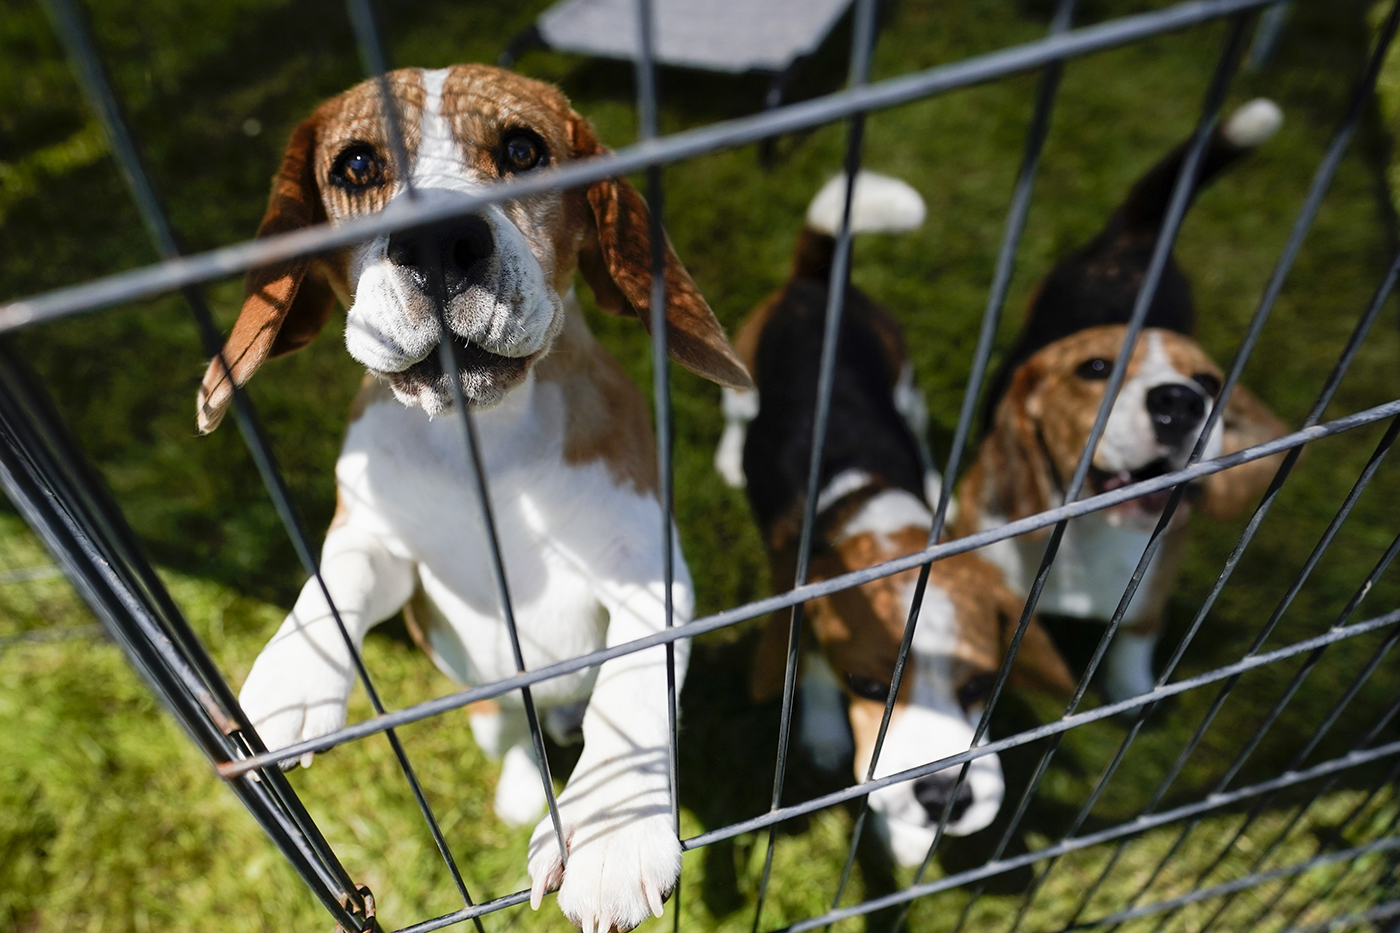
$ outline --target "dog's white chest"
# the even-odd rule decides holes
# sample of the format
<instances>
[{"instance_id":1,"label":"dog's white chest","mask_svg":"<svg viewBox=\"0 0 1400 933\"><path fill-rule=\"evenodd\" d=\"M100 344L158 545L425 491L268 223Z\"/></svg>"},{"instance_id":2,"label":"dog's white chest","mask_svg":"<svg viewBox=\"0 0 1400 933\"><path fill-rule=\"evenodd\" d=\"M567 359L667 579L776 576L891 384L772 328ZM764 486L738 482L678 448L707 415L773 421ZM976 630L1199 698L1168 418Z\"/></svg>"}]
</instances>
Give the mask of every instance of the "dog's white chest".
<instances>
[{"instance_id":1,"label":"dog's white chest","mask_svg":"<svg viewBox=\"0 0 1400 933\"><path fill-rule=\"evenodd\" d=\"M562 450L564 405L554 386L539 386L531 379L495 408L475 416L498 536L526 666L531 669L602 647L609 618L597 595L598 580L634 549L654 548L660 531L638 517L638 513L656 514L637 493L618 488L601 462L567 465ZM516 668L506 627L460 419L451 413L431 420L422 411L388 400L369 406L351 426L336 470L341 496L351 522L373 532L400 555L415 562L423 588L445 622L433 635L434 647L454 678L474 684L512 675ZM584 696L592 683L592 671L539 685L543 700Z\"/></svg>"},{"instance_id":2,"label":"dog's white chest","mask_svg":"<svg viewBox=\"0 0 1400 933\"><path fill-rule=\"evenodd\" d=\"M1095 513L1071 521L1066 530L1037 607L1039 612L1108 621L1115 612L1132 575L1148 543L1150 532L1112 524ZM1024 536L998 542L979 552L1001 568L1013 590L1024 595L1033 582L1046 548L1046 538L1032 539ZM1124 621L1131 624L1150 609L1144 593L1151 589L1159 568L1161 553L1160 549L1149 566L1143 582L1128 609ZM995 519L983 527L995 527L1004 524L1004 520Z\"/></svg>"}]
</instances>

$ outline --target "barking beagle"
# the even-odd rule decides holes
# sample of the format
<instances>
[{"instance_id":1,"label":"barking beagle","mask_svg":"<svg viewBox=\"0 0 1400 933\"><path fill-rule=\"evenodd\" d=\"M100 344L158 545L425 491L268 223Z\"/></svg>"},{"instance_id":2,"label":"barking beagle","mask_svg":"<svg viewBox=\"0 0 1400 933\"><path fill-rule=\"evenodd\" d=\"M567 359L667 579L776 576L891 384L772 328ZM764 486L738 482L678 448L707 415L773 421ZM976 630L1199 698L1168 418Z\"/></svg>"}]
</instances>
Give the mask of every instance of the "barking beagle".
<instances>
[{"instance_id":1,"label":"barking beagle","mask_svg":"<svg viewBox=\"0 0 1400 933\"><path fill-rule=\"evenodd\" d=\"M910 423L918 424L923 409L904 352L902 329L891 315L853 286L847 293L839 340L830 422L821 468L810 580L833 577L924 549L933 521L925 499L929 465ZM748 317L735 342L758 382L757 393L726 390L730 422L716 459L728 479L745 481L748 497L769 549L773 582L780 587L793 579L803 509L835 224L845 187L843 176L823 188L808 213L789 282ZM1023 605L991 564L969 554L934 563L915 630L913 647L875 775L885 776L966 750ZM855 776L866 778L918 574L914 569L806 603L804 615L817 647L803 659L800 737L818 765L832 770L848 757L853 733ZM925 856L959 770L953 768L871 793L876 823L900 864L915 865ZM907 229L923 221L923 200L903 182L864 173L857 176L852 219L854 231ZM975 759L950 811L949 833L969 834L990 824L1000 805L1004 786L998 759L991 755ZM1071 690L1069 674L1043 631L1033 622L1016 660L1015 677L1022 685ZM782 610L772 616L756 656L750 687L756 701L768 700L781 690L790 616ZM742 450L742 473L730 473L734 449Z\"/></svg>"},{"instance_id":2,"label":"barking beagle","mask_svg":"<svg viewBox=\"0 0 1400 933\"><path fill-rule=\"evenodd\" d=\"M338 507L322 551L322 573L331 597L356 645L369 628L404 608L411 629L439 667L461 684L485 684L517 673L489 562L459 418L440 416L452 406L451 382L439 363L438 287L466 398L474 411L526 667L532 669L657 632L665 626L661 523L654 441L645 400L590 334L572 290L579 269L603 308L649 322L650 247L646 206L625 180L612 177L581 190L555 191L486 207L429 231L379 237L332 255L296 260L248 274L244 305L223 353L238 384L247 381L266 358L303 347L326 324L337 297L347 306L346 347L370 371L355 406L336 470ZM681 854L669 810L665 652L657 647L534 686L533 696L555 734L582 732L583 753L557 804L569 855L566 870L556 844L519 695L502 695L497 711L476 710L470 720L483 751L504 759L496 800L497 814L514 825L539 821L528 850L533 906L556 887L562 912L584 931L628 930L661 907L677 880ZM368 81L326 102L292 133L259 236L391 209L412 188L421 199L461 199L509 178L606 152L558 89L492 67L462 65L442 70L400 69L387 77L405 134L408 179L396 175L379 86ZM329 732L343 724L354 668L321 592L313 579L254 664L239 698L266 744L273 749ZM725 386L748 387L748 376L691 279L667 245L665 278L670 352L682 365ZM233 395L221 362L213 361L198 395L198 424L205 433L216 428ZM689 621L693 604L691 581L677 547L673 596L677 623ZM676 643L677 682L686 668L686 643Z\"/></svg>"},{"instance_id":3,"label":"barking beagle","mask_svg":"<svg viewBox=\"0 0 1400 933\"><path fill-rule=\"evenodd\" d=\"M989 397L990 425L978 458L962 484L955 533L961 537L1064 504L1064 488L1085 448L1188 144L1184 143L1146 173L1095 239L1060 262L1042 282L1024 328ZM1093 459L1083 498L1184 467L1223 384L1221 371L1190 337L1195 315L1188 281L1173 259L1167 266ZM1222 520L1238 514L1263 491L1281 460L1281 454L1215 474L1190 487L1126 614L1107 656L1105 690L1111 701L1139 695L1153 688L1152 655L1178 566L1188 513L1193 507ZM1102 621L1111 619L1171 493L1163 491L1070 521L1040 600L1041 612ZM1283 119L1274 103L1260 98L1241 107L1216 131L1203 161L1196 191L1229 164L1273 135ZM1270 440L1286 432L1284 425L1244 387L1235 388L1203 451L1207 459ZM1047 530L990 545L982 553L1002 568L1010 585L1025 593L1043 556Z\"/></svg>"}]
</instances>

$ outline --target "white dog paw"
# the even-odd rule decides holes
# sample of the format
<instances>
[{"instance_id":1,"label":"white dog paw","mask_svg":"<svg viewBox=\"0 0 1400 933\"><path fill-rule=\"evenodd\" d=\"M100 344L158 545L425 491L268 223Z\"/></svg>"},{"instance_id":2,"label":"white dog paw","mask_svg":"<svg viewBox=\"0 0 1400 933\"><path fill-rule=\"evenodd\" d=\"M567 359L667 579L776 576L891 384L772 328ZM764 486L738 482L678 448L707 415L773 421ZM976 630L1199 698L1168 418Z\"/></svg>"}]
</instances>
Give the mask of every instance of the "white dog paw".
<instances>
[{"instance_id":1,"label":"white dog paw","mask_svg":"<svg viewBox=\"0 0 1400 933\"><path fill-rule=\"evenodd\" d=\"M352 682L347 673L330 666L320 657L311 662L290 645L284 647L273 642L256 660L238 696L241 706L267 748L274 751L292 744L324 735L338 729L345 723L347 702ZM299 764L309 767L315 753L307 752L297 759L280 763L283 769L289 769Z\"/></svg>"},{"instance_id":2,"label":"white dog paw","mask_svg":"<svg viewBox=\"0 0 1400 933\"><path fill-rule=\"evenodd\" d=\"M566 804L560 808L568 854L567 868L562 863L552 822L547 816L537 827L530 844L529 872L532 880L531 904L536 910L546 892L558 889L558 905L568 919L584 933L622 933L635 927L650 916L662 917L664 900L675 887L680 873L681 851L668 808L647 807L643 816L635 810L625 817L598 815L572 821ZM628 813L625 803L612 812Z\"/></svg>"},{"instance_id":3,"label":"white dog paw","mask_svg":"<svg viewBox=\"0 0 1400 933\"><path fill-rule=\"evenodd\" d=\"M498 818L508 825L514 827L524 826L536 821L547 806L539 769L533 751L524 745L516 745L508 750L503 758L501 771L495 794L494 808Z\"/></svg>"}]
</instances>

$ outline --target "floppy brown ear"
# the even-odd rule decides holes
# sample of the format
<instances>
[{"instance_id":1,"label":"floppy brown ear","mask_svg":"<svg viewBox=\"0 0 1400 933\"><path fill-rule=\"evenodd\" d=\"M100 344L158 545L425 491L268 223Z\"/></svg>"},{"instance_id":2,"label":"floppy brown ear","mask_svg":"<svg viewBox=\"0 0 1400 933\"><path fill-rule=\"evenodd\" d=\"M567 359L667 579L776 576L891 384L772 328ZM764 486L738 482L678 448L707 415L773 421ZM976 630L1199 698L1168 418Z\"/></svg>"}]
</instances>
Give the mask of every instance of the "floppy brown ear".
<instances>
[{"instance_id":1,"label":"floppy brown ear","mask_svg":"<svg viewBox=\"0 0 1400 933\"><path fill-rule=\"evenodd\" d=\"M1009 678L1011 685L1019 689L1032 690L1058 695L1071 695L1077 686L1068 668L1049 635L1036 618L1032 616L1013 662ZM998 586L996 596L999 620L1001 624L1003 650L1008 647L1018 625L1025 603L1004 586Z\"/></svg>"},{"instance_id":2,"label":"floppy brown ear","mask_svg":"<svg viewBox=\"0 0 1400 933\"><path fill-rule=\"evenodd\" d=\"M334 308L335 294L330 281L346 273L323 258L301 257L249 271L245 278L245 296L241 311L222 352L223 361L216 357L207 368L197 399L197 420L200 433L209 433L217 427L233 397L225 361L237 385L244 385L266 359L304 347L320 332ZM259 239L327 221L315 181L313 158L318 120L314 116L295 128L272 186L268 207L257 233Z\"/></svg>"},{"instance_id":3,"label":"floppy brown ear","mask_svg":"<svg viewBox=\"0 0 1400 933\"><path fill-rule=\"evenodd\" d=\"M1284 452L1210 475L1202 483L1204 494L1199 504L1201 511L1218 520L1229 520L1239 515L1262 495L1285 457ZM1228 400L1222 420L1222 454L1230 454L1274 439L1288 433L1287 427L1255 396L1242 386L1236 386Z\"/></svg>"},{"instance_id":4,"label":"floppy brown ear","mask_svg":"<svg viewBox=\"0 0 1400 933\"><path fill-rule=\"evenodd\" d=\"M995 497L1008 520L1014 521L1050 508L1052 489L1052 467L1037 431L1036 418L1039 413L1032 410L1034 389L1040 377L1038 364L1028 360L1013 373L1011 382L996 409L992 435L989 439L993 453L990 475L983 479L998 490Z\"/></svg>"},{"instance_id":5,"label":"floppy brown ear","mask_svg":"<svg viewBox=\"0 0 1400 933\"><path fill-rule=\"evenodd\" d=\"M651 330L650 304L652 269L649 214L641 196L624 178L616 177L596 181L585 190L593 229L579 253L579 267L599 306L613 314L634 316ZM694 373L730 388L753 389L752 380L700 292L666 239L664 270L668 350L670 357ZM587 122L575 115L571 124L574 156L580 158L604 154L609 151L600 145Z\"/></svg>"}]
</instances>

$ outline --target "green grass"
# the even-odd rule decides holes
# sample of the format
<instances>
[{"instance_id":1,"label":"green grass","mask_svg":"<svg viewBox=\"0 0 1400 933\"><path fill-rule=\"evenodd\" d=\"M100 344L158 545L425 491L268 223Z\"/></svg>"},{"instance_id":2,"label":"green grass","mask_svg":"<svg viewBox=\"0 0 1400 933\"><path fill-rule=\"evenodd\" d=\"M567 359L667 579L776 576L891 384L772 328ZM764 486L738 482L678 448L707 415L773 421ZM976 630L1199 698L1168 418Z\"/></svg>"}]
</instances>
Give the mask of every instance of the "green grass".
<instances>
[{"instance_id":1,"label":"green grass","mask_svg":"<svg viewBox=\"0 0 1400 933\"><path fill-rule=\"evenodd\" d=\"M321 909L110 644L70 641L7 648L0 660L0 924L27 930L300 929L329 926ZM204 362L186 308L172 297L41 327L15 341L37 368L231 683L236 686L302 583L297 563L235 430L195 437L192 399ZM344 9L335 2L108 0L93 10L98 35L154 176L189 248L237 242L255 229L285 134L314 104L360 77ZM930 219L919 233L859 243L854 278L903 320L935 422L947 432L956 418L1030 108L1034 77L1023 76L874 114L868 124L866 163L912 182L928 199ZM0 293L14 297L146 263L155 258L37 4L0 16ZM1279 137L1199 199L1184 227L1177 255L1195 284L1202 344L1224 364L1259 298L1366 48L1365 3L1298 5L1275 62L1238 80L1232 101L1268 93L1288 115ZM1068 65L1000 338L1008 343L1034 283L1059 254L1091 235L1137 174L1190 130L1225 33L1218 24L1077 60ZM1292 425L1302 418L1398 243L1385 185L1388 133L1379 111L1368 113L1247 370L1246 382ZM778 168L760 171L751 146L667 168L667 223L678 250L727 327L784 279L801 209L841 159L845 129L833 125L782 142ZM458 906L384 740L374 739L324 755L293 780L355 877L372 886L387 924L400 925ZM1238 659L1291 582L1381 436L1379 425L1316 444L1299 466L1184 661L1185 675ZM776 710L747 708L741 692L748 629L706 639L691 668L682 746L686 835L765 809ZM709 464L721 425L715 388L677 371L677 516L703 613L767 594L766 564L742 496L722 486ZM267 366L251 388L308 527L323 529L334 505L330 473L358 374L331 328L311 349ZM475 897L497 896L523 886L525 833L506 830L489 811L495 771L466 737L463 716L453 714L408 728L403 734ZM903 0L891 9L874 61L878 79L1043 35L1045 2ZM1324 631L1394 535L1400 468L1385 463L1268 643L1280 646ZM469 5L381 3L395 61L430 66L491 58L545 4ZM851 818L837 810L814 817L781 838L765 926L813 915L830 901ZM737 933L749 929L763 839L747 837L686 856L684 918L688 925ZM1068 734L1011 851L1057 841L1125 732L1108 721ZM1210 688L1184 695L1143 734L1095 811L1090 829L1135 817L1215 697ZM1200 799L1277 699L1301 658L1244 677L1168 796L1166 806ZM1380 642L1374 635L1333 646L1246 765L1235 786L1275 775ZM628 67L538 53L523 60L524 71L558 82L615 146L635 137ZM757 81L663 72L663 130L672 131L755 110L762 93ZM1392 303L1358 357L1328 415L1355 411L1400 396L1400 336ZM91 621L60 580L0 587L0 636ZM366 655L389 704L398 707L453 688L401 639L371 637ZM1198 521L1171 614L1170 646L1205 597L1240 528ZM1027 929L1056 929L1108 855L1094 849L1064 859L1043 889ZM1268 864L1297 862L1360 798L1371 772L1341 781ZM1134 841L1089 914L1119 908L1176 838L1171 826ZM1314 760L1344 752L1394 698L1400 679L1388 664L1360 693ZM1152 897L1181 893L1243 817L1214 815L1185 844ZM636 324L593 314L593 326L641 385L649 385L649 344ZM1274 801L1212 883L1233 878L1292 816L1289 797ZM1313 908L1312 918L1374 898L1384 866L1372 858ZM46 560L16 518L0 516L0 561L17 568ZM975 908L972 929L1007 922L1026 874L999 883ZM954 891L916 904L915 930L949 930L966 896ZM1045 701L1012 697L993 725L1002 736L1056 715ZM839 35L798 87L805 95L833 89L845 73ZM989 833L949 843L937 872L979 864L995 839ZM1400 606L1400 576L1393 568L1366 598L1358 620ZM1347 838L1371 839L1398 806L1388 790L1372 803ZM487 925L565 929L552 909L508 912ZM1338 869L1307 875L1273 923L1325 890ZM1255 924L1269 887L1241 898L1223 929ZM224 281L207 292L225 326L236 314L240 285ZM1081 5L1086 21L1162 5L1102 0ZM1040 752L1029 748L1002 756L1014 790ZM846 901L884 883L869 861ZM828 789L798 774L792 797ZM1210 901L1185 915L1187 930L1215 909ZM350 717L369 713L358 694Z\"/></svg>"}]
</instances>

